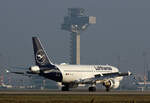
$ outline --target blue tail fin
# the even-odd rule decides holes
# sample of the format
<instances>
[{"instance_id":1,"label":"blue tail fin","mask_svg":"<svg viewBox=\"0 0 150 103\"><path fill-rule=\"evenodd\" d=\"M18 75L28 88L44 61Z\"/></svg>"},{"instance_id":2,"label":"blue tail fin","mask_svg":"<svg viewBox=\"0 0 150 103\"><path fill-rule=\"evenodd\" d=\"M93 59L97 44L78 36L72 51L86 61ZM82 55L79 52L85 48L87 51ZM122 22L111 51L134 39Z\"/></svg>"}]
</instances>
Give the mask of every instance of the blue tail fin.
<instances>
[{"instance_id":1,"label":"blue tail fin","mask_svg":"<svg viewBox=\"0 0 150 103\"><path fill-rule=\"evenodd\" d=\"M50 67L48 68L53 67L54 67L54 66L49 59L40 41L38 37L32 37L33 46L34 52L34 56L36 65L38 65L40 67Z\"/></svg>"}]
</instances>

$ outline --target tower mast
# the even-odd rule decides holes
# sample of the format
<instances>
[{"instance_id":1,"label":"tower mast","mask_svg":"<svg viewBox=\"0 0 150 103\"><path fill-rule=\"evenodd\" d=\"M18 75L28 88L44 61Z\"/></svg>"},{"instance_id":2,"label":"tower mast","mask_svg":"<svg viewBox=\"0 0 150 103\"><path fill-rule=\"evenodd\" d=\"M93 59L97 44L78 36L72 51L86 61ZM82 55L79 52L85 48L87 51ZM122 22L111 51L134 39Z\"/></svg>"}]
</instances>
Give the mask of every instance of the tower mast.
<instances>
[{"instance_id":1,"label":"tower mast","mask_svg":"<svg viewBox=\"0 0 150 103\"><path fill-rule=\"evenodd\" d=\"M70 47L71 45L70 50L70 64L78 64L79 66L80 62L80 32L86 30L86 29L89 25L90 24L95 24L96 22L96 17L91 16L87 16L85 13L85 10L82 8L68 8L68 15L64 17L64 22L61 26L61 29L64 30L69 31L70 33L71 38L70 41L71 44Z\"/></svg>"}]
</instances>

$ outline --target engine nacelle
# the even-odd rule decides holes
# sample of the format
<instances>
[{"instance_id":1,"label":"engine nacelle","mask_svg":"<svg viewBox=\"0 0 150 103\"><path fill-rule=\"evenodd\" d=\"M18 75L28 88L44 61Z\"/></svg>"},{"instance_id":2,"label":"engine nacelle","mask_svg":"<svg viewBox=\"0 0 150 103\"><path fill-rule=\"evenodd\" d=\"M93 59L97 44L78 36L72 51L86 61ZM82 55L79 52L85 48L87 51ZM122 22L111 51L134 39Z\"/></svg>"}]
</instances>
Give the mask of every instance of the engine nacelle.
<instances>
[{"instance_id":1,"label":"engine nacelle","mask_svg":"<svg viewBox=\"0 0 150 103\"><path fill-rule=\"evenodd\" d=\"M119 87L120 83L121 82L115 81L114 85L113 86L114 89L117 89Z\"/></svg>"},{"instance_id":2,"label":"engine nacelle","mask_svg":"<svg viewBox=\"0 0 150 103\"><path fill-rule=\"evenodd\" d=\"M32 66L28 69L33 73L38 73L36 74L40 73L40 70L39 66Z\"/></svg>"},{"instance_id":3,"label":"engine nacelle","mask_svg":"<svg viewBox=\"0 0 150 103\"><path fill-rule=\"evenodd\" d=\"M111 80L104 81L103 85L107 88L111 88L115 89L119 87L120 83L119 81L116 81L112 79L109 79Z\"/></svg>"}]
</instances>

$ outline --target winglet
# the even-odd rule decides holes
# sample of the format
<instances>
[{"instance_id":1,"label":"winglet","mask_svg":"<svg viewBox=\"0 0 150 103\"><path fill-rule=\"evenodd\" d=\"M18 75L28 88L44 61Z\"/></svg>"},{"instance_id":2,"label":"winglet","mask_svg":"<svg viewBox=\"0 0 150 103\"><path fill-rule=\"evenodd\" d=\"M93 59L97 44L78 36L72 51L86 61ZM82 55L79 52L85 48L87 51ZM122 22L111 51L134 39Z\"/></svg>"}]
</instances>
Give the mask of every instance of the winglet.
<instances>
[{"instance_id":1,"label":"winglet","mask_svg":"<svg viewBox=\"0 0 150 103\"><path fill-rule=\"evenodd\" d=\"M132 74L129 70L128 73L129 76L132 75Z\"/></svg>"},{"instance_id":2,"label":"winglet","mask_svg":"<svg viewBox=\"0 0 150 103\"><path fill-rule=\"evenodd\" d=\"M6 69L5 70L6 73L10 73L10 71Z\"/></svg>"}]
</instances>

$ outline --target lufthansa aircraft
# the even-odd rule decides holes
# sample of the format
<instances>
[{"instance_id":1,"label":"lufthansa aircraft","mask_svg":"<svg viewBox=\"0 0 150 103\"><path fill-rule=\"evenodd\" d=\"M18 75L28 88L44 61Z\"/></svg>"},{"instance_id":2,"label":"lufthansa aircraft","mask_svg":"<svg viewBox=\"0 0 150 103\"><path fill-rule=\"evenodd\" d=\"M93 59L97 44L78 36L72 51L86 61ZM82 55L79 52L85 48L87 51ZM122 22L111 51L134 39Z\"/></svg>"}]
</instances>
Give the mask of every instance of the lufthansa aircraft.
<instances>
[{"instance_id":1,"label":"lufthansa aircraft","mask_svg":"<svg viewBox=\"0 0 150 103\"><path fill-rule=\"evenodd\" d=\"M123 78L123 76L130 76L131 74L131 72L121 73L116 67L108 65L73 65L65 64L57 65L52 63L48 57L38 37L32 37L33 46L34 52L35 62L35 66L31 66L29 69L25 74L37 74L48 79L50 79L59 83L61 83L62 87L62 91L69 91L70 88L75 88L83 84L88 84L89 86L89 91L96 91L96 84L99 83L106 87L106 91L110 91L109 90L114 88L114 89L119 87L120 82ZM14 73L19 74L23 74L25 73L15 72L11 72Z\"/></svg>"}]
</instances>

